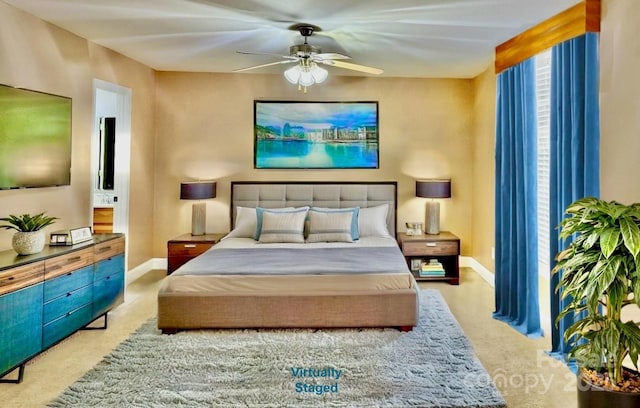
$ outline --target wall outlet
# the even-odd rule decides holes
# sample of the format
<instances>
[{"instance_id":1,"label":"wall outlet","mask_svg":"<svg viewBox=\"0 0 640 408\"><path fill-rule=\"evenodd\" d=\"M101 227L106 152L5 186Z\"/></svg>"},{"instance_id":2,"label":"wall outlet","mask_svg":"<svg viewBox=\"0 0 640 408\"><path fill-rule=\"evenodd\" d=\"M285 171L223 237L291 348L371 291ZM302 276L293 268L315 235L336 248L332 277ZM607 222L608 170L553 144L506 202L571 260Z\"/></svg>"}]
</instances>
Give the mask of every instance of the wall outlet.
<instances>
[{"instance_id":1,"label":"wall outlet","mask_svg":"<svg viewBox=\"0 0 640 408\"><path fill-rule=\"evenodd\" d=\"M492 247L491 250L491 259L494 260L495 260L495 247Z\"/></svg>"}]
</instances>

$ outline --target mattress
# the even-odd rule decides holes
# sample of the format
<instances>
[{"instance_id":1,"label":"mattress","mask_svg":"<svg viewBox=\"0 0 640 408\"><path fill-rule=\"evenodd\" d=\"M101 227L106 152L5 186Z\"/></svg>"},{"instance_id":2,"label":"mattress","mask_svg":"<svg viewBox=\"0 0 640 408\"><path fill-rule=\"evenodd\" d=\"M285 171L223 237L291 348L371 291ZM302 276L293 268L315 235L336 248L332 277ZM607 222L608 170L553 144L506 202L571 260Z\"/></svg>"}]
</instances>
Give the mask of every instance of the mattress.
<instances>
[{"instance_id":1,"label":"mattress","mask_svg":"<svg viewBox=\"0 0 640 408\"><path fill-rule=\"evenodd\" d=\"M394 238L367 237L353 243L270 244L261 244L250 238L230 238L222 241L203 254L180 267L164 284L165 291L173 294L206 293L211 295L246 294L261 296L280 294L299 294L348 293L382 290L410 289L414 287L414 279Z\"/></svg>"}]
</instances>

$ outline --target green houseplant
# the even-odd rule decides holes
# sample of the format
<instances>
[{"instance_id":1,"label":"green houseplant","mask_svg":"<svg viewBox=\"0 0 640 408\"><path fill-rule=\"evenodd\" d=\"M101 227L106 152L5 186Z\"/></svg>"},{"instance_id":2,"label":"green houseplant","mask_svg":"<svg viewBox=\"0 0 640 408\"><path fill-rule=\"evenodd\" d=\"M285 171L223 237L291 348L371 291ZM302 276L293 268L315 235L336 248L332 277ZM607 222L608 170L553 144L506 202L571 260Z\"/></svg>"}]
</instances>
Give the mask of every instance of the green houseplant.
<instances>
[{"instance_id":1,"label":"green houseplant","mask_svg":"<svg viewBox=\"0 0 640 408\"><path fill-rule=\"evenodd\" d=\"M576 322L565 330L564 337L572 349L568 356L575 359L580 369L579 375L583 384L593 382L601 388L620 394L631 394L630 398L638 398L628 406L640 406L640 393L637 388L638 377L622 366L627 356L636 368L640 351L640 328L633 320L623 321L622 310L628 306L640 306L640 204L624 205L614 201L604 201L590 196L573 202L565 211L567 216L560 224L560 238L575 237L566 249L556 255L557 263L551 273L564 272L556 290L562 289L562 298L568 300L568 304L558 317L558 321L567 315L572 314ZM606 404L612 404L611 397L599 392L596 398L605 398ZM615 406L627 406L625 402L614 402ZM579 383L579 402L583 401Z\"/></svg>"},{"instance_id":2,"label":"green houseplant","mask_svg":"<svg viewBox=\"0 0 640 408\"><path fill-rule=\"evenodd\" d=\"M45 240L45 236L42 230L45 227L54 223L57 217L47 216L45 212L34 215L24 214L18 216L14 215L10 215L7 217L0 218L0 221L5 222L0 228L17 230L12 239L12 245L15 251L20 255L28 255L40 252L44 248Z\"/></svg>"}]
</instances>

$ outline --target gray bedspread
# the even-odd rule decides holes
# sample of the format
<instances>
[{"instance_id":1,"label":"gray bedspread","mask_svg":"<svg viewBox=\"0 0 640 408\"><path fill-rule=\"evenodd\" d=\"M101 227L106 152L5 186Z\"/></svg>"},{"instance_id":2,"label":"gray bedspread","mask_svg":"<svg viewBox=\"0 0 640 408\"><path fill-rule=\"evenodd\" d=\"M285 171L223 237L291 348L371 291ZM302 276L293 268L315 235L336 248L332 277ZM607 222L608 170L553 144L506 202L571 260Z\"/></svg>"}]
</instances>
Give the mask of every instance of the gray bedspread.
<instances>
[{"instance_id":1,"label":"gray bedspread","mask_svg":"<svg viewBox=\"0 0 640 408\"><path fill-rule=\"evenodd\" d=\"M191 260L179 268L173 275L199 275L218 274L241 275L260 275L264 274L275 275L310 274L399 273L410 273L405 259L398 247L366 247L342 248L244 248L240 249L222 248L214 248Z\"/></svg>"}]
</instances>

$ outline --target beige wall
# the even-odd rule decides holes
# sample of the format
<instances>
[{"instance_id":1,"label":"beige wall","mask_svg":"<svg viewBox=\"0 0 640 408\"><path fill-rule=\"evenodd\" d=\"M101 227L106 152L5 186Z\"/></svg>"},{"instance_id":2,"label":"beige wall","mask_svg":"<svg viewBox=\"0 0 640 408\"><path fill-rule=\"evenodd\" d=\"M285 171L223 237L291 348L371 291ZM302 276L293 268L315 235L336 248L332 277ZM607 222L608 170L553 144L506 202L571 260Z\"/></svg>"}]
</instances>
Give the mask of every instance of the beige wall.
<instances>
[{"instance_id":1,"label":"beige wall","mask_svg":"<svg viewBox=\"0 0 640 408\"><path fill-rule=\"evenodd\" d=\"M637 72L640 61L640 50L637 43L640 32L638 24L640 17L640 2L636 0L602 0L602 20L600 40L600 83L601 123L600 166L601 198L608 200L615 200L627 204L640 202L640 189L638 164L640 160L640 77ZM623 319L640 320L640 309L633 306L624 310Z\"/></svg>"},{"instance_id":2,"label":"beige wall","mask_svg":"<svg viewBox=\"0 0 640 408\"><path fill-rule=\"evenodd\" d=\"M415 178L452 177L452 198L441 202L441 229L450 230L461 237L463 254L469 255L471 246L472 183L473 97L473 82L469 80L367 78L330 76L326 83L310 88L307 94L300 93L279 75L182 73L160 72L157 76L156 107L157 123L154 257L166 257L166 240L190 230L191 204L179 199L179 183L185 179L218 179L218 194L216 199L208 201L208 231L229 231L229 189L231 180L398 180L399 191L398 225L403 229L405 221L424 221L424 199L415 198ZM379 100L380 170L254 170L253 165L253 99L294 100Z\"/></svg>"},{"instance_id":3,"label":"beige wall","mask_svg":"<svg viewBox=\"0 0 640 408\"><path fill-rule=\"evenodd\" d=\"M600 78L601 132L600 154L601 162L601 198L628 203L640 202L640 185L638 181L640 156L640 77L637 72L640 62L640 49L637 44L640 33L640 0L603 0L602 5L602 20L600 42Z\"/></svg>"},{"instance_id":4,"label":"beige wall","mask_svg":"<svg viewBox=\"0 0 640 408\"><path fill-rule=\"evenodd\" d=\"M473 205L472 220L472 249L470 255L477 261L490 271L494 272L494 261L492 257L492 250L495 245L495 219L494 202L495 168L494 163L496 100L496 77L493 66L474 79L474 110L473 167L473 192L472 199Z\"/></svg>"},{"instance_id":5,"label":"beige wall","mask_svg":"<svg viewBox=\"0 0 640 408\"><path fill-rule=\"evenodd\" d=\"M495 95L495 77L491 68L473 80L362 78L331 76L326 84L311 88L305 96L278 76L154 72L149 68L41 21L0 1L0 83L73 97L73 159L72 186L18 191L0 191L0 214L45 211L62 219L49 229L85 225L89 220L89 143L92 126L93 93L91 80L98 78L132 88L132 177L129 245L129 267L135 266L153 257L166 257L166 240L190 229L190 204L177 199L180 180L211 177L219 180L219 197L208 202L208 231L228 230L229 181L245 179L272 180L329 180L333 178L364 180L399 180L399 223L423 220L424 200L413 197L414 178L452 176L453 198L442 201L442 227L461 235L464 255L472 256L488 269L493 270L493 182ZM377 170L329 171L282 171L254 170L252 130L253 99L346 100L376 100L380 101L381 168ZM640 123L640 81L635 68L640 58L635 43L638 33L636 22L640 16L640 2L633 0L604 0L601 40L601 196L625 202L640 202L640 186L635 182ZM9 249L11 233L0 229L0 249Z\"/></svg>"},{"instance_id":6,"label":"beige wall","mask_svg":"<svg viewBox=\"0 0 640 408\"><path fill-rule=\"evenodd\" d=\"M129 245L128 266L133 267L151 258L151 245L153 209L148 200L153 194L154 113L153 108L154 86L154 72L145 66L83 39L0 2L0 83L72 97L72 170L70 186L7 191L0 191L0 216L46 211L50 215L59 217L60 221L44 230L48 232L57 229L90 225L90 196L92 184L90 178L90 144L93 127L93 79L97 78L124 86L132 89L132 150ZM11 248L11 231L0 230L0 250Z\"/></svg>"}]
</instances>

